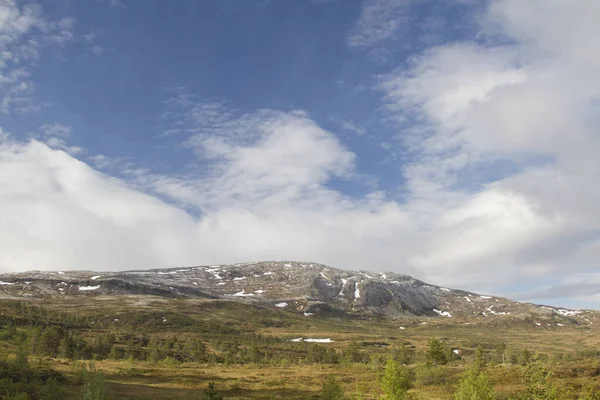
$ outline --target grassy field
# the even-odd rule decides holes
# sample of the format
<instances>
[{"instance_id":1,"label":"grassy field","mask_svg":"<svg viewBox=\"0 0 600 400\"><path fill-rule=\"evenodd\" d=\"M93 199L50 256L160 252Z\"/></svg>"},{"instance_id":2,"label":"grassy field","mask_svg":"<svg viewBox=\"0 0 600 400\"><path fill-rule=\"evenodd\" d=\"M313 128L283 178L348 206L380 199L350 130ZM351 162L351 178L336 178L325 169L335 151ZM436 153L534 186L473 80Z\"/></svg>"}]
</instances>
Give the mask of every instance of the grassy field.
<instances>
[{"instance_id":1,"label":"grassy field","mask_svg":"<svg viewBox=\"0 0 600 400\"><path fill-rule=\"evenodd\" d=\"M558 386L579 387L600 382L600 358L596 352L600 347L600 336L595 326L531 327L501 317L483 322L435 318L409 318L391 319L372 316L332 317L307 316L283 310L225 301L167 300L145 296L129 296L124 298L105 298L49 299L43 302L44 308L67 314L78 315L88 325L74 329L89 343L100 334L112 333L117 336L145 335L160 340L176 337L179 342L198 337L216 358L210 362L187 362L169 358L152 362L141 359L99 359L94 366L105 375L112 399L200 399L208 382L214 381L218 390L226 399L318 398L323 383L328 376L336 376L349 398L377 399L381 397L380 380L386 359L396 350L406 346L413 356L409 367L417 373L413 391L428 399L451 399L455 387L462 375L473 363L477 347L482 344L490 358L486 370L501 398L507 398L521 390L522 365L493 362L492 357L495 348L502 342L513 352L528 350L534 358L542 359L553 371L552 381ZM333 348L340 354L355 343L366 362L313 363L305 358L313 344L290 341L299 338L330 338L332 343L319 343L320 347ZM430 338L439 338L450 349L455 349L462 353L446 365L433 368L426 366L425 356ZM233 344L244 352L255 344L261 343L261 348L279 356L276 360L262 359L258 363L234 360L223 361L224 349ZM76 367L81 361L45 356L46 361L67 378L67 387L73 398L77 398L80 388L75 382ZM3 345L6 352L16 352L16 344L6 340ZM1 314L7 318L11 312L7 307ZM125 347L124 340L114 345Z\"/></svg>"}]
</instances>

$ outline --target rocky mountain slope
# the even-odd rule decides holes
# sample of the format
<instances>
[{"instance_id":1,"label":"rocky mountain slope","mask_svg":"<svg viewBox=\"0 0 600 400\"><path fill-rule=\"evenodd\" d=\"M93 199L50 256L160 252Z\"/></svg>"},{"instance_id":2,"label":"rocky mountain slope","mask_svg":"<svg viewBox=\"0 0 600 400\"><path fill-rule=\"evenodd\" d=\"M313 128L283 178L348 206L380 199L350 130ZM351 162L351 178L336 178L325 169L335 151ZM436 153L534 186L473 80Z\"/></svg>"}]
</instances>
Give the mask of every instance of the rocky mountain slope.
<instances>
[{"instance_id":1,"label":"rocky mountain slope","mask_svg":"<svg viewBox=\"0 0 600 400\"><path fill-rule=\"evenodd\" d=\"M297 312L309 316L320 314L378 314L392 316L410 316L490 320L501 318L519 319L538 326L559 327L568 324L593 324L598 316L597 312L586 310L570 310L516 302L501 297L482 295L470 292L431 285L406 275L342 270L315 263L285 262L260 262L242 264L115 272L67 271L48 272L36 271L0 274L0 298L35 298L71 296L153 295L170 298L203 298L250 302Z\"/></svg>"}]
</instances>

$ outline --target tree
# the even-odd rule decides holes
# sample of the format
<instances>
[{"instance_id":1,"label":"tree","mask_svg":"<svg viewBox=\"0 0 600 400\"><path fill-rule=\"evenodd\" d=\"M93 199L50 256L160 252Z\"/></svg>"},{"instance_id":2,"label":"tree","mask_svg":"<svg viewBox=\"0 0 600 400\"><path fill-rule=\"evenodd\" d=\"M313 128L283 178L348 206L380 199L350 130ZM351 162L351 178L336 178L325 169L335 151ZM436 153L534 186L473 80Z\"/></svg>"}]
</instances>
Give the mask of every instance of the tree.
<instances>
[{"instance_id":1,"label":"tree","mask_svg":"<svg viewBox=\"0 0 600 400\"><path fill-rule=\"evenodd\" d=\"M393 356L394 360L400 364L407 365L409 365L412 359L412 354L410 350L405 346L407 345L402 345L399 349L395 349L393 353Z\"/></svg>"},{"instance_id":2,"label":"tree","mask_svg":"<svg viewBox=\"0 0 600 400\"><path fill-rule=\"evenodd\" d=\"M485 351L483 345L479 344L476 351L475 368L479 371L480 371L484 369L486 365L486 356Z\"/></svg>"},{"instance_id":3,"label":"tree","mask_svg":"<svg viewBox=\"0 0 600 400\"><path fill-rule=\"evenodd\" d=\"M91 361L90 364L86 367L86 371L84 375L84 384L82 390L82 396L83 400L108 400L109 398L108 387L105 380L103 375L97 370Z\"/></svg>"},{"instance_id":4,"label":"tree","mask_svg":"<svg viewBox=\"0 0 600 400\"><path fill-rule=\"evenodd\" d=\"M65 335L61 340L59 345L58 352L59 356L63 358L70 359L74 358L74 346L72 338L68 335Z\"/></svg>"},{"instance_id":5,"label":"tree","mask_svg":"<svg viewBox=\"0 0 600 400\"><path fill-rule=\"evenodd\" d=\"M348 346L342 353L342 361L349 363L358 363L363 361L363 357L360 351L358 343L352 340Z\"/></svg>"},{"instance_id":6,"label":"tree","mask_svg":"<svg viewBox=\"0 0 600 400\"><path fill-rule=\"evenodd\" d=\"M501 364L505 364L507 361L506 352L507 354L507 347L506 343L502 342L497 345L494 351L494 361L497 363Z\"/></svg>"},{"instance_id":7,"label":"tree","mask_svg":"<svg viewBox=\"0 0 600 400\"><path fill-rule=\"evenodd\" d=\"M527 365L524 370L522 380L525 387L524 393L522 394L521 399L526 400L559 400L560 396L558 389L547 380L551 376L551 372L543 365L539 362L535 362Z\"/></svg>"},{"instance_id":8,"label":"tree","mask_svg":"<svg viewBox=\"0 0 600 400\"><path fill-rule=\"evenodd\" d=\"M454 394L453 399L456 400L494 400L496 396L493 386L485 374L475 369L471 369L460 382Z\"/></svg>"},{"instance_id":9,"label":"tree","mask_svg":"<svg viewBox=\"0 0 600 400\"><path fill-rule=\"evenodd\" d=\"M335 376L332 375L327 377L326 381L323 383L321 391L321 399L326 400L344 400L344 393L343 389L341 385Z\"/></svg>"},{"instance_id":10,"label":"tree","mask_svg":"<svg viewBox=\"0 0 600 400\"><path fill-rule=\"evenodd\" d=\"M386 400L403 400L408 398L408 390L412 388L415 381L415 373L407 367L401 365L391 358L390 358L387 363L382 379L381 386Z\"/></svg>"},{"instance_id":11,"label":"tree","mask_svg":"<svg viewBox=\"0 0 600 400\"><path fill-rule=\"evenodd\" d=\"M58 354L59 347L64 334L61 328L55 327L49 327L44 329L40 337L40 353L43 355L47 355L55 358Z\"/></svg>"},{"instance_id":12,"label":"tree","mask_svg":"<svg viewBox=\"0 0 600 400\"><path fill-rule=\"evenodd\" d=\"M223 396L219 395L215 388L215 383L213 382L209 382L207 387L204 391L202 399L205 400L223 400Z\"/></svg>"},{"instance_id":13,"label":"tree","mask_svg":"<svg viewBox=\"0 0 600 400\"><path fill-rule=\"evenodd\" d=\"M198 362L207 362L207 349L205 344L201 340L195 339L189 339L186 343L184 347L184 351L186 354L189 361ZM262 355L256 346L252 347L251 352L252 362L258 362L262 357Z\"/></svg>"},{"instance_id":14,"label":"tree","mask_svg":"<svg viewBox=\"0 0 600 400\"><path fill-rule=\"evenodd\" d=\"M426 352L427 364L435 366L440 365L444 365L448 363L448 352L445 345L441 341L436 338L431 338L429 341L429 347L427 353Z\"/></svg>"}]
</instances>

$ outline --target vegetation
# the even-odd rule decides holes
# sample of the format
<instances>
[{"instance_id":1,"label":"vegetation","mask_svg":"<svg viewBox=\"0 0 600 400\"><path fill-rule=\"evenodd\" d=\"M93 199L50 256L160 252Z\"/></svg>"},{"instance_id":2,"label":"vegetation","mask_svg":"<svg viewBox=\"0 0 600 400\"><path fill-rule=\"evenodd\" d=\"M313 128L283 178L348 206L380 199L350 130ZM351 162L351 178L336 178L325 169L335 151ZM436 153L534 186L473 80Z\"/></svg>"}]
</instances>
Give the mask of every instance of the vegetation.
<instances>
[{"instance_id":1,"label":"vegetation","mask_svg":"<svg viewBox=\"0 0 600 400\"><path fill-rule=\"evenodd\" d=\"M535 330L509 326L492 330L483 325L454 325L442 320L429 320L425 326L417 320L407 319L403 322L408 328L399 333L396 321L374 317L306 317L301 314L224 301L162 301L155 306L147 295L141 308L119 300L102 303L91 300L70 308L59 302L47 301L41 306L26 302L0 301L0 398L37 400L70 399L240 399L245 398L358 399L535 400L600 400L600 342L599 335L589 334L591 328L574 326L560 330ZM333 343L307 343L290 339L308 337L334 337Z\"/></svg>"}]
</instances>

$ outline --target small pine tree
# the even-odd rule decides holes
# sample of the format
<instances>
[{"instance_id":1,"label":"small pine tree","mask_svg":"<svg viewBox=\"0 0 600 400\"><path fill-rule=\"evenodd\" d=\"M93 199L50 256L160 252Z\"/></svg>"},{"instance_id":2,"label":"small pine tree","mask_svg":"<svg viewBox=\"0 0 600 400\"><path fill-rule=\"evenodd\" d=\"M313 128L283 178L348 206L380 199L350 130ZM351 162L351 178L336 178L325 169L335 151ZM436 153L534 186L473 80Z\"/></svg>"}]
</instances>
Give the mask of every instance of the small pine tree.
<instances>
[{"instance_id":1,"label":"small pine tree","mask_svg":"<svg viewBox=\"0 0 600 400\"><path fill-rule=\"evenodd\" d=\"M456 400L492 400L496 399L496 395L493 386L485 374L475 369L471 369L460 382L454 394L453 399Z\"/></svg>"},{"instance_id":2,"label":"small pine tree","mask_svg":"<svg viewBox=\"0 0 600 400\"><path fill-rule=\"evenodd\" d=\"M103 375L99 371L98 372L91 361L87 368L84 377L84 384L82 390L82 400L108 400L109 398L108 387L105 380Z\"/></svg>"},{"instance_id":3,"label":"small pine tree","mask_svg":"<svg viewBox=\"0 0 600 400\"><path fill-rule=\"evenodd\" d=\"M495 362L501 364L505 364L507 361L507 344L502 342L497 345L494 352L494 356Z\"/></svg>"},{"instance_id":4,"label":"small pine tree","mask_svg":"<svg viewBox=\"0 0 600 400\"><path fill-rule=\"evenodd\" d=\"M219 395L215 388L215 383L213 382L209 382L206 389L204 389L202 400L223 400L223 396Z\"/></svg>"},{"instance_id":5,"label":"small pine tree","mask_svg":"<svg viewBox=\"0 0 600 400\"><path fill-rule=\"evenodd\" d=\"M561 398L557 388L550 383L548 379L551 375L551 373L545 366L538 362L534 362L527 365L524 370L523 375L523 384L525 387L524 393L521 395L521 399L526 400L558 400Z\"/></svg>"},{"instance_id":6,"label":"small pine tree","mask_svg":"<svg viewBox=\"0 0 600 400\"><path fill-rule=\"evenodd\" d=\"M429 347L427 353L426 352L427 364L435 366L440 365L444 365L448 363L448 352L445 345L441 341L436 338L431 338L429 341Z\"/></svg>"},{"instance_id":7,"label":"small pine tree","mask_svg":"<svg viewBox=\"0 0 600 400\"><path fill-rule=\"evenodd\" d=\"M414 372L408 368L399 364L391 358L388 361L382 378L381 387L384 393L386 400L403 400L407 398L408 390L412 388L416 378Z\"/></svg>"},{"instance_id":8,"label":"small pine tree","mask_svg":"<svg viewBox=\"0 0 600 400\"><path fill-rule=\"evenodd\" d=\"M344 400L344 393L343 389L341 385L335 376L329 376L323 384L321 391L321 400Z\"/></svg>"},{"instance_id":9,"label":"small pine tree","mask_svg":"<svg viewBox=\"0 0 600 400\"><path fill-rule=\"evenodd\" d=\"M72 339L69 335L66 335L61 339L58 350L58 355L63 358L70 359L74 358L74 347Z\"/></svg>"},{"instance_id":10,"label":"small pine tree","mask_svg":"<svg viewBox=\"0 0 600 400\"><path fill-rule=\"evenodd\" d=\"M475 367L478 371L480 371L484 369L486 365L486 356L485 351L483 345L480 344L477 348L476 352Z\"/></svg>"},{"instance_id":11,"label":"small pine tree","mask_svg":"<svg viewBox=\"0 0 600 400\"><path fill-rule=\"evenodd\" d=\"M400 364L405 365L409 365L411 362L412 358L412 354L405 344L398 349L394 350L393 355L394 360Z\"/></svg>"}]
</instances>

